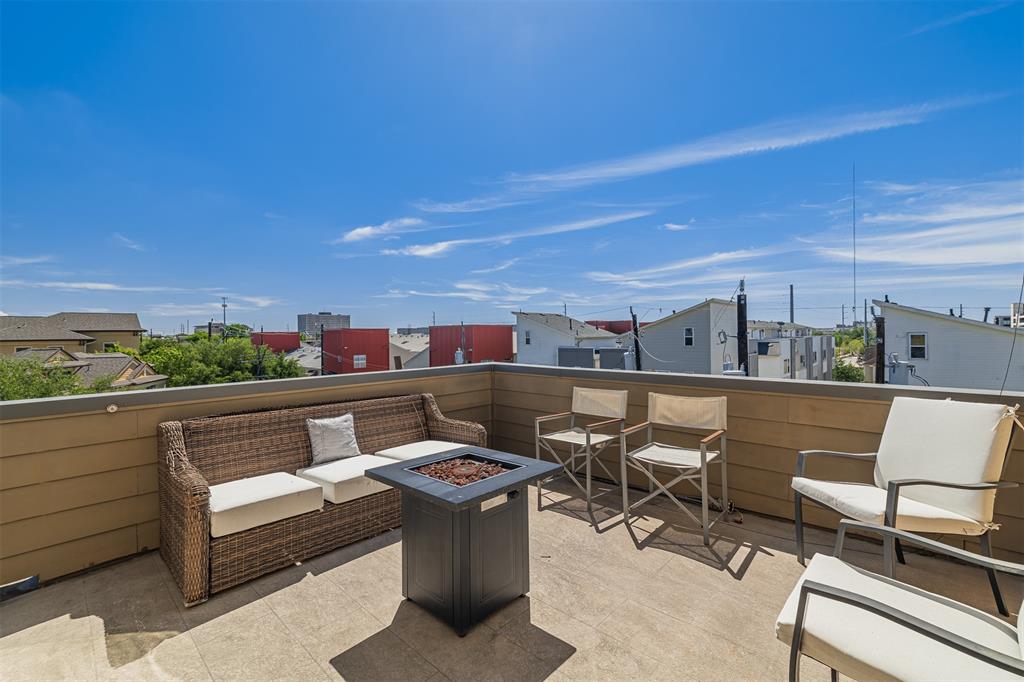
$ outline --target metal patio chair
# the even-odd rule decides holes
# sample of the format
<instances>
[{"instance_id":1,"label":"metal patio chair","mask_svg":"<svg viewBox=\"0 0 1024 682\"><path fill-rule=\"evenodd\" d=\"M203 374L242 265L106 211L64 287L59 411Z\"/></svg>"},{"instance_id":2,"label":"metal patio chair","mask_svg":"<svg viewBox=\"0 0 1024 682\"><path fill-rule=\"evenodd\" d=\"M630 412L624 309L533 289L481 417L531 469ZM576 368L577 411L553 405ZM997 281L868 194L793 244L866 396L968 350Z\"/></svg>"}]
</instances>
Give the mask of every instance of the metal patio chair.
<instances>
[{"instance_id":1,"label":"metal patio chair","mask_svg":"<svg viewBox=\"0 0 1024 682\"><path fill-rule=\"evenodd\" d=\"M1011 443L1017 408L1004 405L899 397L893 400L877 452L860 454L820 450L799 451L792 486L794 490L797 554L801 565L805 559L801 503L805 498L850 518L919 533L951 534L978 537L983 554L992 557L990 534L1000 526L992 520L996 490L1020 485L999 480ZM874 462L874 483L868 484L820 480L804 477L807 459L824 457L852 458ZM886 535L884 541L885 574L892 577L895 559L906 563L897 535ZM986 569L999 612L1007 615L994 569Z\"/></svg>"},{"instance_id":2,"label":"metal patio chair","mask_svg":"<svg viewBox=\"0 0 1024 682\"><path fill-rule=\"evenodd\" d=\"M726 465L726 423L727 397L700 398L649 393L648 421L623 430L620 436L622 453L621 470L624 521L628 527L630 511L663 493L680 509L702 528L704 545L709 545L709 528L728 513L728 491ZM653 440L654 425L664 427L714 432L702 439L697 449L664 444ZM708 464L718 464L721 468L722 505L720 513L709 523ZM671 486L686 480L701 493L701 517L699 520L670 490ZM628 468L634 469L644 474L648 481L648 495L633 504L628 503ZM626 448L627 436L646 429L646 444L631 451ZM668 469L675 477L663 484L656 476L657 469ZM716 441L720 442L718 450L708 450L708 446Z\"/></svg>"},{"instance_id":3,"label":"metal patio chair","mask_svg":"<svg viewBox=\"0 0 1024 682\"><path fill-rule=\"evenodd\" d=\"M841 560L846 532L877 533L890 540L898 539L982 568L1024 578L1024 565L988 558L900 530L856 521L842 520L839 527L834 556L816 554L790 594L776 621L776 637L790 647L789 680L798 680L801 656L807 656L831 668L831 679L835 681L840 673L857 680L1019 680L1024 678L1024 617L1014 627L1001 619L957 601L860 569Z\"/></svg>"},{"instance_id":4,"label":"metal patio chair","mask_svg":"<svg viewBox=\"0 0 1024 682\"><path fill-rule=\"evenodd\" d=\"M540 460L542 447L564 470L546 480L550 481L565 475L579 488L586 498L588 514L593 525L597 525L592 509L592 486L591 465L592 459L617 486L618 481L598 455L611 445L618 442L617 436L625 423L629 391L573 387L572 409L568 412L537 417L535 421L536 457ZM541 427L543 422L568 420L568 428L542 434ZM605 418L601 421L577 426L577 417L588 418ZM538 509L542 508L542 481L537 481ZM556 444L569 445L569 452L561 454L552 446ZM576 476L583 468L585 483L581 483Z\"/></svg>"}]
</instances>

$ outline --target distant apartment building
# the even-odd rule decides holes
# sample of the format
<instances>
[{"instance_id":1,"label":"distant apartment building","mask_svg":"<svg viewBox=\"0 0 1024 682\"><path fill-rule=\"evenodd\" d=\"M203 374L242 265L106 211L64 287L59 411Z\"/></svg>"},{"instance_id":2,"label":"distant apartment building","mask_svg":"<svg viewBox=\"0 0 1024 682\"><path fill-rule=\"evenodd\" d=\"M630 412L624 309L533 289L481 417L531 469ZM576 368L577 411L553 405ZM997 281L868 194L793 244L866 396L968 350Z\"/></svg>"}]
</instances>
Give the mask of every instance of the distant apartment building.
<instances>
[{"instance_id":1,"label":"distant apartment building","mask_svg":"<svg viewBox=\"0 0 1024 682\"><path fill-rule=\"evenodd\" d=\"M61 312L48 316L0 316L0 354L10 354L30 348L58 348L70 352L99 352L117 345L128 348L138 349L145 329L141 325L136 313Z\"/></svg>"},{"instance_id":2,"label":"distant apartment building","mask_svg":"<svg viewBox=\"0 0 1024 682\"><path fill-rule=\"evenodd\" d=\"M297 328L299 332L305 334L307 338L318 338L321 330L321 325L324 330L346 329L351 327L351 316L344 314L334 314L329 311L323 311L316 313L297 314Z\"/></svg>"},{"instance_id":3,"label":"distant apartment building","mask_svg":"<svg viewBox=\"0 0 1024 682\"><path fill-rule=\"evenodd\" d=\"M752 340L748 348L749 356L749 364L748 375L764 378L798 379L824 381L831 380L835 354L834 345L834 337L830 335L806 336L795 337L780 337Z\"/></svg>"},{"instance_id":4,"label":"distant apartment building","mask_svg":"<svg viewBox=\"0 0 1024 682\"><path fill-rule=\"evenodd\" d=\"M595 349L591 359L595 363L588 366L596 366L596 354L598 349L619 347L622 343L618 335L565 315L550 313L515 312L516 319L515 334L517 363L556 366L570 362L569 366L580 366L579 353L573 353L572 349ZM560 353L563 359L560 364Z\"/></svg>"},{"instance_id":5,"label":"distant apartment building","mask_svg":"<svg viewBox=\"0 0 1024 682\"><path fill-rule=\"evenodd\" d=\"M1024 390L1024 338L1014 340L1015 334L1024 335L1019 329L901 305L892 302L875 300L874 305L879 307L884 321L883 358L885 365L884 376L886 383L995 390L1005 389L1011 391Z\"/></svg>"},{"instance_id":6,"label":"distant apartment building","mask_svg":"<svg viewBox=\"0 0 1024 682\"><path fill-rule=\"evenodd\" d=\"M429 335L429 326L425 326L421 327L401 327L397 328L395 333L402 336L415 335Z\"/></svg>"},{"instance_id":7,"label":"distant apartment building","mask_svg":"<svg viewBox=\"0 0 1024 682\"><path fill-rule=\"evenodd\" d=\"M752 340L779 338L798 338L813 335L814 328L809 326L791 322L775 321L748 320L747 325L748 337Z\"/></svg>"}]
</instances>

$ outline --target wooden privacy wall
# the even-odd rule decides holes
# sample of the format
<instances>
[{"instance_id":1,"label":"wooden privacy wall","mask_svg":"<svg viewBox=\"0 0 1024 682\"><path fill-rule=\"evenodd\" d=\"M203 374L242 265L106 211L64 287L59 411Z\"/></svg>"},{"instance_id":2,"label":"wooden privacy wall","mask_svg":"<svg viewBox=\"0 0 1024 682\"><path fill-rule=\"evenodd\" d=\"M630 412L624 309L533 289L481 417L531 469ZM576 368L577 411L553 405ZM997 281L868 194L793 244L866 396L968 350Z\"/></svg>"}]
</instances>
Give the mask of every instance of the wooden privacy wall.
<instances>
[{"instance_id":1,"label":"wooden privacy wall","mask_svg":"<svg viewBox=\"0 0 1024 682\"><path fill-rule=\"evenodd\" d=\"M903 394L925 397L946 397L939 388L926 392L896 387L874 387L862 392L883 396L877 399L835 398L816 395L838 385L817 382L753 381L690 375L652 375L648 382L635 372L536 369L532 374L526 366L513 369L500 365L494 370L493 395L492 447L523 455L534 456L534 417L570 410L572 386L629 390L629 424L646 421L648 392L700 396L725 395L728 399L728 469L730 497L739 508L785 518L793 519L793 492L790 485L798 449L827 449L854 452L876 451L892 397ZM1024 563L1024 487L998 492L995 520L1003 527L992 536L997 555ZM849 460L829 459L808 463L808 476L853 481L871 482L871 465ZM1018 431L1002 479L1024 482L1024 439ZM834 528L839 516L809 503L805 505L804 522ZM656 438L665 442L694 446L699 438L676 432L656 430ZM1001 402L996 395L963 394L954 390L947 395L960 401ZM613 472L619 472L618 448L609 448L604 458ZM978 544L952 535L943 540L975 550ZM717 466L712 476L714 494L720 494ZM1020 399L1011 397L1006 400L1010 405ZM758 390L738 390L746 385ZM640 475L632 483L642 483Z\"/></svg>"},{"instance_id":2,"label":"wooden privacy wall","mask_svg":"<svg viewBox=\"0 0 1024 682\"><path fill-rule=\"evenodd\" d=\"M484 366L456 370L447 368L267 382L256 390L250 385L237 385L41 401L4 407L0 424L0 584L37 574L45 581L107 561L159 546L156 427L162 421L245 410L425 392L433 393L445 415L481 423L491 432L491 371ZM36 417L7 419L28 410L44 413ZM77 404L89 407L81 412L67 412ZM120 408L112 414L104 409L111 402Z\"/></svg>"}]
</instances>

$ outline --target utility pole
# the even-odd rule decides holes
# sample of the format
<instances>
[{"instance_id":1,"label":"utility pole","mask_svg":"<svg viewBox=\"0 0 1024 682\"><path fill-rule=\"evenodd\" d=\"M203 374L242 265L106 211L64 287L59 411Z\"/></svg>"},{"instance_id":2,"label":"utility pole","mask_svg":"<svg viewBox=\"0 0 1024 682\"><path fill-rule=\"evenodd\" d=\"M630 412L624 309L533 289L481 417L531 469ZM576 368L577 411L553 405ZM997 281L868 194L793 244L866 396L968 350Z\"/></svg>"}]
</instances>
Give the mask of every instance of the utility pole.
<instances>
[{"instance_id":1,"label":"utility pole","mask_svg":"<svg viewBox=\"0 0 1024 682\"><path fill-rule=\"evenodd\" d=\"M739 364L737 368L748 375L748 360L747 309L747 297L745 293L745 281L741 278L737 300L737 352Z\"/></svg>"},{"instance_id":2,"label":"utility pole","mask_svg":"<svg viewBox=\"0 0 1024 682\"><path fill-rule=\"evenodd\" d=\"M639 330L637 318L631 305L629 309L632 323L633 340L635 359L635 369L638 371L642 371L641 353L641 348L639 340Z\"/></svg>"},{"instance_id":3,"label":"utility pole","mask_svg":"<svg viewBox=\"0 0 1024 682\"><path fill-rule=\"evenodd\" d=\"M433 310L432 313L432 326L436 326L436 314Z\"/></svg>"},{"instance_id":4,"label":"utility pole","mask_svg":"<svg viewBox=\"0 0 1024 682\"><path fill-rule=\"evenodd\" d=\"M212 340L212 326L213 322L212 317L211 319L208 323L208 340Z\"/></svg>"},{"instance_id":5,"label":"utility pole","mask_svg":"<svg viewBox=\"0 0 1024 682\"><path fill-rule=\"evenodd\" d=\"M852 307L853 327L856 327L857 289L857 272L856 249L856 168L854 162L852 172L852 216L853 250L853 305ZM864 323L866 331L867 321L865 317Z\"/></svg>"},{"instance_id":6,"label":"utility pole","mask_svg":"<svg viewBox=\"0 0 1024 682\"><path fill-rule=\"evenodd\" d=\"M887 363L885 347L885 320L883 316L878 316L875 318L876 326L876 348L875 383L884 385L886 376Z\"/></svg>"},{"instance_id":7,"label":"utility pole","mask_svg":"<svg viewBox=\"0 0 1024 682\"><path fill-rule=\"evenodd\" d=\"M794 308L794 285L790 283L789 288L789 321L791 324L795 323Z\"/></svg>"},{"instance_id":8,"label":"utility pole","mask_svg":"<svg viewBox=\"0 0 1024 682\"><path fill-rule=\"evenodd\" d=\"M226 310L227 308L226 297L222 297L222 312L223 316L222 323L226 332Z\"/></svg>"},{"instance_id":9,"label":"utility pole","mask_svg":"<svg viewBox=\"0 0 1024 682\"><path fill-rule=\"evenodd\" d=\"M325 368L324 341L324 325L322 322L320 325L320 348L321 352L320 367L320 372L321 376L326 375Z\"/></svg>"},{"instance_id":10,"label":"utility pole","mask_svg":"<svg viewBox=\"0 0 1024 682\"><path fill-rule=\"evenodd\" d=\"M563 300L563 316L568 317L567 312L567 305Z\"/></svg>"},{"instance_id":11,"label":"utility pole","mask_svg":"<svg viewBox=\"0 0 1024 682\"><path fill-rule=\"evenodd\" d=\"M962 318L963 316L963 303L959 304L959 317Z\"/></svg>"},{"instance_id":12,"label":"utility pole","mask_svg":"<svg viewBox=\"0 0 1024 682\"><path fill-rule=\"evenodd\" d=\"M867 348L869 336L868 329L868 305L866 297L864 300L863 323L864 321L863 330L863 340L865 349Z\"/></svg>"},{"instance_id":13,"label":"utility pole","mask_svg":"<svg viewBox=\"0 0 1024 682\"><path fill-rule=\"evenodd\" d=\"M840 326L845 327L845 304L842 304L841 309L842 321Z\"/></svg>"}]
</instances>

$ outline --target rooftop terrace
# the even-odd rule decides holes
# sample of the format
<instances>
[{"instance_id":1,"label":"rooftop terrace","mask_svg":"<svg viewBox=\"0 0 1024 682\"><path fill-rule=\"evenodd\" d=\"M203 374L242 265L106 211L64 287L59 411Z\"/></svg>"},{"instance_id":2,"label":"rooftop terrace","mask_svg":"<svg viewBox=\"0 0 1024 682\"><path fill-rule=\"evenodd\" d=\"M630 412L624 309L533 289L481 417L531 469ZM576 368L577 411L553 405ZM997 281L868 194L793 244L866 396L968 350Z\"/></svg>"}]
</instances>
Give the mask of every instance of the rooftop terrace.
<instances>
[{"instance_id":1,"label":"rooftop terrace","mask_svg":"<svg viewBox=\"0 0 1024 682\"><path fill-rule=\"evenodd\" d=\"M469 679L785 679L788 649L774 638L774 619L803 569L795 559L790 482L796 450L823 447L863 452L875 449L893 396L911 395L1014 404L1024 396L965 391L487 364L8 403L2 407L0 427L0 583L35 574L53 583L0 604L0 678L7 679ZM730 494L744 518L714 527L709 549L689 519L661 502L644 507L645 516L634 519L635 538L623 527L617 495L597 497L601 533L589 526L582 501L566 486L554 488L542 512L530 504L531 591L460 639L448 627L401 597L401 530L392 531L215 595L205 604L186 609L159 555L155 425L186 416L417 392L433 392L446 415L480 422L488 429L491 447L532 456L534 416L566 410L573 385L629 389L631 423L643 421L647 391L729 396ZM913 552L896 577L994 614L991 593L982 570ZM996 500L995 555L1021 562L1024 532L1024 490L1004 490ZM807 507L809 550L830 553L837 516ZM846 558L871 570L880 570L880 545L855 539ZM1024 454L1019 437L1003 473L1004 480L1024 481ZM854 481L871 475L861 462L835 462L827 473ZM1001 581L1014 623L1024 585L1008 578ZM804 679L828 679L826 668L805 659ZM971 542L950 536L948 542L972 548Z\"/></svg>"}]
</instances>

